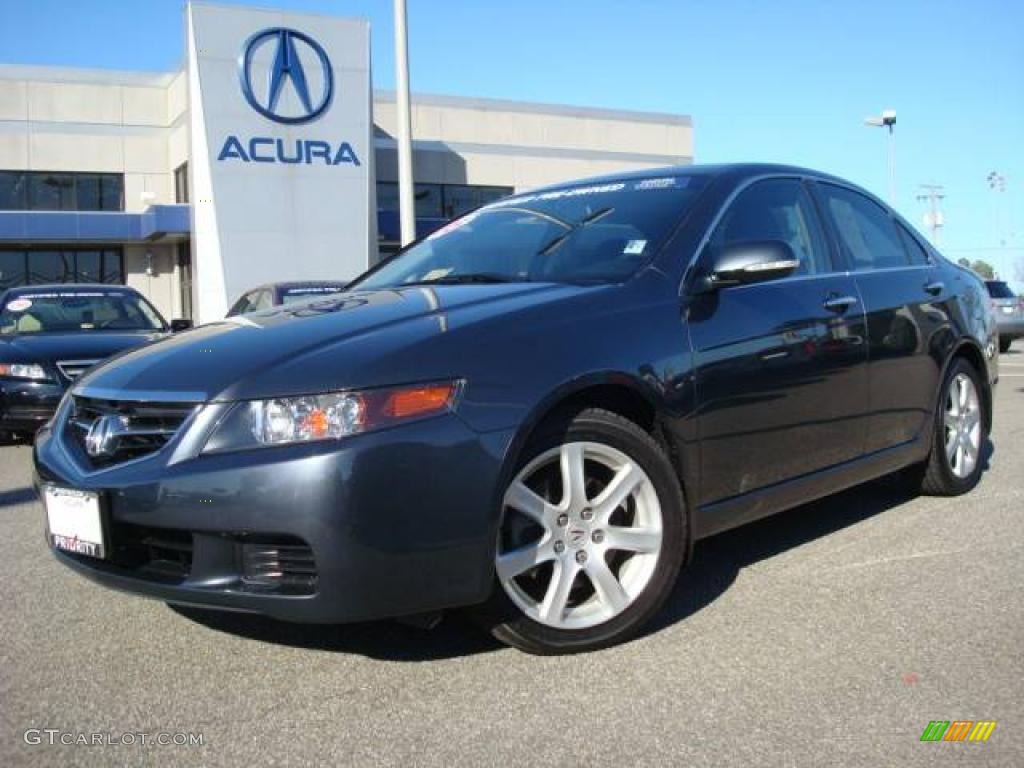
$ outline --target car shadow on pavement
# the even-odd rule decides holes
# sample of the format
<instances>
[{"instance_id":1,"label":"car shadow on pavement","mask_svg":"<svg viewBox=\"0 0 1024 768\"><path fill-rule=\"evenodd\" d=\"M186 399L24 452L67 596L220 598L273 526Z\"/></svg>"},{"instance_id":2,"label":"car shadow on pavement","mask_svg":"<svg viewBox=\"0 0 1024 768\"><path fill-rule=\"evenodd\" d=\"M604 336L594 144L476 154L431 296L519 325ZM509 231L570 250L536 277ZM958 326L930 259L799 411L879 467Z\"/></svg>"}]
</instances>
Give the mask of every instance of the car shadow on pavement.
<instances>
[{"instance_id":1,"label":"car shadow on pavement","mask_svg":"<svg viewBox=\"0 0 1024 768\"><path fill-rule=\"evenodd\" d=\"M37 496L35 490L29 486L0 492L0 507L13 506L28 503L36 500Z\"/></svg>"},{"instance_id":2,"label":"car shadow on pavement","mask_svg":"<svg viewBox=\"0 0 1024 768\"><path fill-rule=\"evenodd\" d=\"M848 527L912 500L915 496L897 476L889 476L697 542L691 565L685 570L667 602L641 634L655 634L702 610L726 591L743 568ZM453 658L496 651L505 648L460 612L449 612L437 627L430 630L393 621L340 625L295 624L243 613L233 613L171 605L173 611L212 630L272 644L360 655L386 661L419 662ZM987 469L995 446L988 440L982 454L983 468Z\"/></svg>"},{"instance_id":3,"label":"car shadow on pavement","mask_svg":"<svg viewBox=\"0 0 1024 768\"><path fill-rule=\"evenodd\" d=\"M474 655L502 649L502 645L458 613L447 614L438 626L430 630L393 621L386 621L341 625L298 624L247 614L222 612L191 607L170 605L173 611L208 628L246 638L279 645L359 655L386 661L419 662Z\"/></svg>"}]
</instances>

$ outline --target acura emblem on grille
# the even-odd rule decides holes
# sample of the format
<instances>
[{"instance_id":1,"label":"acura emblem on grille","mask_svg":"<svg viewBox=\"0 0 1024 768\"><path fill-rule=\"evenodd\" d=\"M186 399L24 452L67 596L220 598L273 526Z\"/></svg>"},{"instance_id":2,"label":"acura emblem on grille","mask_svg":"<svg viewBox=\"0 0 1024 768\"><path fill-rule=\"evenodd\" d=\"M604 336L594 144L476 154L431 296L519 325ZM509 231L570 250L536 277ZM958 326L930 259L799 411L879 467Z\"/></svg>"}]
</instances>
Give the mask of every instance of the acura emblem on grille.
<instances>
[{"instance_id":1,"label":"acura emblem on grille","mask_svg":"<svg viewBox=\"0 0 1024 768\"><path fill-rule=\"evenodd\" d=\"M85 438L85 446L87 454L93 457L112 455L122 434L127 434L125 419L118 415L109 414L100 417L90 426Z\"/></svg>"}]
</instances>

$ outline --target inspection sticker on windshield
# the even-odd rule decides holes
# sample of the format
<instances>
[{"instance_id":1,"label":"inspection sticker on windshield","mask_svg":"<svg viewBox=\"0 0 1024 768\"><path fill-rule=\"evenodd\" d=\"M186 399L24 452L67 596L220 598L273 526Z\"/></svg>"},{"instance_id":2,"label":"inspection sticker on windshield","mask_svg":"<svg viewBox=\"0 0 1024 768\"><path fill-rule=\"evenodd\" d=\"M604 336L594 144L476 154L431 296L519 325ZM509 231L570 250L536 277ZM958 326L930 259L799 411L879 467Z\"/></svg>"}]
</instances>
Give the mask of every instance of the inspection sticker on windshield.
<instances>
[{"instance_id":1,"label":"inspection sticker on windshield","mask_svg":"<svg viewBox=\"0 0 1024 768\"><path fill-rule=\"evenodd\" d=\"M436 281L445 277L454 270L451 268L438 268L430 271L421 277L419 281L426 282Z\"/></svg>"},{"instance_id":2,"label":"inspection sticker on windshield","mask_svg":"<svg viewBox=\"0 0 1024 768\"><path fill-rule=\"evenodd\" d=\"M628 255L638 255L643 253L647 243L647 239L634 239L627 242L623 250L623 254Z\"/></svg>"},{"instance_id":3,"label":"inspection sticker on windshield","mask_svg":"<svg viewBox=\"0 0 1024 768\"><path fill-rule=\"evenodd\" d=\"M24 312L32 306L32 301L28 299L21 298L10 301L5 308L11 312Z\"/></svg>"}]
</instances>

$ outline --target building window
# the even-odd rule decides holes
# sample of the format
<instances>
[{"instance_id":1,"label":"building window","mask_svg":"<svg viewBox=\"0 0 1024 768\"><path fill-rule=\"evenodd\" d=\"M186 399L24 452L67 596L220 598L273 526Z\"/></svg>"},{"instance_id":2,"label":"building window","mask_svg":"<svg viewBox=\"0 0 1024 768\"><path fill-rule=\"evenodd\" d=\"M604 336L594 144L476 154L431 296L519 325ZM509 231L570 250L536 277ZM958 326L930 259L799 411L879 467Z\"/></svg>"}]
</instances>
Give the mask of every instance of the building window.
<instances>
[{"instance_id":1,"label":"building window","mask_svg":"<svg viewBox=\"0 0 1024 768\"><path fill-rule=\"evenodd\" d=\"M85 211L120 211L124 210L123 178L121 174L39 172L29 171L0 171L0 210Z\"/></svg>"},{"instance_id":2,"label":"building window","mask_svg":"<svg viewBox=\"0 0 1024 768\"><path fill-rule=\"evenodd\" d=\"M482 205L492 202L515 191L510 187L437 184L423 184L415 184L416 218L454 218ZM394 212L399 210L398 184L394 182L377 182L377 206L379 211Z\"/></svg>"},{"instance_id":3,"label":"building window","mask_svg":"<svg viewBox=\"0 0 1024 768\"><path fill-rule=\"evenodd\" d=\"M25 210L27 203L27 184L26 173L20 172L0 171L0 210Z\"/></svg>"},{"instance_id":4,"label":"building window","mask_svg":"<svg viewBox=\"0 0 1024 768\"><path fill-rule=\"evenodd\" d=\"M476 208L512 194L513 189L509 187L456 185L443 185L444 217L449 218L454 218Z\"/></svg>"},{"instance_id":5,"label":"building window","mask_svg":"<svg viewBox=\"0 0 1024 768\"><path fill-rule=\"evenodd\" d=\"M439 218L443 217L442 208L442 184L416 183L414 187L414 198L417 218ZM399 199L398 184L394 182L377 182L377 206L379 211L387 211L394 212L399 210Z\"/></svg>"},{"instance_id":6,"label":"building window","mask_svg":"<svg viewBox=\"0 0 1024 768\"><path fill-rule=\"evenodd\" d=\"M123 251L119 248L41 249L26 250L0 249L0 290L28 284L67 283L99 283L124 284Z\"/></svg>"},{"instance_id":7,"label":"building window","mask_svg":"<svg viewBox=\"0 0 1024 768\"><path fill-rule=\"evenodd\" d=\"M75 179L71 174L59 174L55 173L39 174L29 174L29 209L51 211L76 210Z\"/></svg>"},{"instance_id":8,"label":"building window","mask_svg":"<svg viewBox=\"0 0 1024 768\"><path fill-rule=\"evenodd\" d=\"M179 204L185 204L189 203L189 190L188 167L187 162L179 166L174 171L175 202Z\"/></svg>"}]
</instances>

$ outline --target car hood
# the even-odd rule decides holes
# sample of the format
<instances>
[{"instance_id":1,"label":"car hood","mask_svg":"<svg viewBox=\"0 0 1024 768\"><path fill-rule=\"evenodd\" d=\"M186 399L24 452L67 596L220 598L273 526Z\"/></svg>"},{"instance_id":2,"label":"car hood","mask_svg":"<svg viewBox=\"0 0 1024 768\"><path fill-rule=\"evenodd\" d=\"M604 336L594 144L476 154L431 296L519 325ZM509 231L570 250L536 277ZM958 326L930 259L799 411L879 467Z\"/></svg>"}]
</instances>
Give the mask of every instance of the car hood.
<instances>
[{"instance_id":1,"label":"car hood","mask_svg":"<svg viewBox=\"0 0 1024 768\"><path fill-rule=\"evenodd\" d=\"M0 337L0 358L15 362L49 363L66 360L101 360L131 348L162 338L165 334L157 332L142 331L132 332L85 331L68 333L42 333Z\"/></svg>"},{"instance_id":2,"label":"car hood","mask_svg":"<svg viewBox=\"0 0 1024 768\"><path fill-rule=\"evenodd\" d=\"M500 315L513 315L601 288L546 283L415 287L339 294L329 299L241 316L199 327L122 356L84 376L75 389L97 397L199 402L295 395L438 379L458 375L460 356L472 355L472 343L452 341Z\"/></svg>"}]
</instances>

